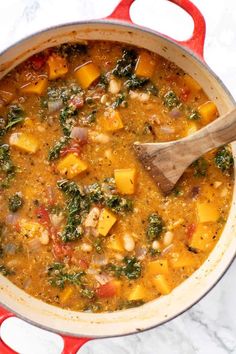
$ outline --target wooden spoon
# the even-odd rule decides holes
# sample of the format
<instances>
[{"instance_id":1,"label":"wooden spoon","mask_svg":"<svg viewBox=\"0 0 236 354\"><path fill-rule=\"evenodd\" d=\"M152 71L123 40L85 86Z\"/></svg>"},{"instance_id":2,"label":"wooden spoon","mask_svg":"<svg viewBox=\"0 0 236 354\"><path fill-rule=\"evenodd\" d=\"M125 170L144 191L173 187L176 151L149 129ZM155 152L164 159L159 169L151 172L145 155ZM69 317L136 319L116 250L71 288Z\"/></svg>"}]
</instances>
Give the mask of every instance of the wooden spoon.
<instances>
[{"instance_id":1,"label":"wooden spoon","mask_svg":"<svg viewBox=\"0 0 236 354\"><path fill-rule=\"evenodd\" d=\"M232 111L222 116L203 128L191 135L176 141L160 143L134 143L134 149L139 159L151 175L160 188L165 193L169 193L173 188L187 167L205 153L213 149L236 140L236 107Z\"/></svg>"}]
</instances>

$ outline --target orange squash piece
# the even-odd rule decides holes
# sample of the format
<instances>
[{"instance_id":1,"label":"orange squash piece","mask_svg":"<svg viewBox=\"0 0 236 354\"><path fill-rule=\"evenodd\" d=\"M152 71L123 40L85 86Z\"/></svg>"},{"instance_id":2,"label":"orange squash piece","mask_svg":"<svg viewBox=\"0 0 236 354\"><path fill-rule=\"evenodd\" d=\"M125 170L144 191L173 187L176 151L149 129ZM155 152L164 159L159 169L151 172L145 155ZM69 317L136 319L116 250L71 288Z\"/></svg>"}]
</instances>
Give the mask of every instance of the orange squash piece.
<instances>
[{"instance_id":1,"label":"orange squash piece","mask_svg":"<svg viewBox=\"0 0 236 354\"><path fill-rule=\"evenodd\" d=\"M198 107L198 110L201 116L201 119L204 124L207 124L214 120L218 115L217 107L216 107L215 103L211 101L208 101Z\"/></svg>"},{"instance_id":2,"label":"orange squash piece","mask_svg":"<svg viewBox=\"0 0 236 354\"><path fill-rule=\"evenodd\" d=\"M120 113L116 110L112 110L112 111L105 112L105 114L104 115L100 117L99 122L104 131L116 131L122 129L124 125L123 124Z\"/></svg>"},{"instance_id":3,"label":"orange squash piece","mask_svg":"<svg viewBox=\"0 0 236 354\"><path fill-rule=\"evenodd\" d=\"M79 84L83 89L87 89L96 79L98 79L101 74L99 69L95 64L90 61L75 69L75 76Z\"/></svg>"},{"instance_id":4,"label":"orange squash piece","mask_svg":"<svg viewBox=\"0 0 236 354\"><path fill-rule=\"evenodd\" d=\"M139 55L135 69L135 74L138 76L150 78L153 76L155 68L155 62L150 54L146 52L141 52L141 54Z\"/></svg>"},{"instance_id":5,"label":"orange squash piece","mask_svg":"<svg viewBox=\"0 0 236 354\"><path fill-rule=\"evenodd\" d=\"M48 58L47 62L49 69L49 80L53 80L61 77L65 75L68 71L68 65L66 59L54 53Z\"/></svg>"},{"instance_id":6,"label":"orange squash piece","mask_svg":"<svg viewBox=\"0 0 236 354\"><path fill-rule=\"evenodd\" d=\"M25 84L24 85L20 87L20 92L24 94L33 94L40 95L44 94L48 84L48 79L45 77L39 77L32 82Z\"/></svg>"},{"instance_id":7,"label":"orange squash piece","mask_svg":"<svg viewBox=\"0 0 236 354\"><path fill-rule=\"evenodd\" d=\"M88 167L87 163L81 160L77 155L73 153L70 153L67 155L62 159L61 159L57 165L57 169L60 173L61 174L65 175L68 179L71 179L78 175L87 169Z\"/></svg>"},{"instance_id":8,"label":"orange squash piece","mask_svg":"<svg viewBox=\"0 0 236 354\"><path fill-rule=\"evenodd\" d=\"M130 168L126 169L118 169L114 170L114 174L116 186L119 193L129 195L134 194L135 190L136 175L136 171L135 168Z\"/></svg>"}]
</instances>

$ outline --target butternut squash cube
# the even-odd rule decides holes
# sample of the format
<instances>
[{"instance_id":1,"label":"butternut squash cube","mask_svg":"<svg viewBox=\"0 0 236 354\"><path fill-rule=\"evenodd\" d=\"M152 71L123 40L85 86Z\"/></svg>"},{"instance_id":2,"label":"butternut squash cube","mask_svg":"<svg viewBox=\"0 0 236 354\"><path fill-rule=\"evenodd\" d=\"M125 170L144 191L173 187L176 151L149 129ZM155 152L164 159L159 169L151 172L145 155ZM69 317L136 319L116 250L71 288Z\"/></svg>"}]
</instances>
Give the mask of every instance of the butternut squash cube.
<instances>
[{"instance_id":1,"label":"butternut squash cube","mask_svg":"<svg viewBox=\"0 0 236 354\"><path fill-rule=\"evenodd\" d=\"M199 220L200 223L209 222L214 222L218 220L219 218L219 212L215 205L214 205L211 203L202 203L198 202L197 205L197 212Z\"/></svg>"},{"instance_id":2,"label":"butternut squash cube","mask_svg":"<svg viewBox=\"0 0 236 354\"><path fill-rule=\"evenodd\" d=\"M144 51L139 55L135 69L135 74L138 76L144 77L151 78L154 72L155 66L155 61L150 54Z\"/></svg>"},{"instance_id":3,"label":"butternut squash cube","mask_svg":"<svg viewBox=\"0 0 236 354\"><path fill-rule=\"evenodd\" d=\"M99 78L101 74L99 69L95 64L90 61L75 69L75 76L79 84L83 89L87 89L95 80Z\"/></svg>"},{"instance_id":4,"label":"butternut squash cube","mask_svg":"<svg viewBox=\"0 0 236 354\"><path fill-rule=\"evenodd\" d=\"M147 292L146 288L142 285L138 284L139 285L135 285L131 290L128 296L128 300L131 301L141 300L146 298L147 296Z\"/></svg>"},{"instance_id":5,"label":"butternut squash cube","mask_svg":"<svg viewBox=\"0 0 236 354\"><path fill-rule=\"evenodd\" d=\"M186 85L190 90L194 93L200 92L202 90L201 86L197 83L197 81L193 79L190 75L186 74L185 74L183 78Z\"/></svg>"},{"instance_id":6,"label":"butternut squash cube","mask_svg":"<svg viewBox=\"0 0 236 354\"><path fill-rule=\"evenodd\" d=\"M38 151L39 145L38 140L33 136L27 133L23 133L19 132L20 133L15 133L11 134L9 141L9 144L23 151L30 153L36 153L37 149Z\"/></svg>"},{"instance_id":7,"label":"butternut squash cube","mask_svg":"<svg viewBox=\"0 0 236 354\"><path fill-rule=\"evenodd\" d=\"M153 283L156 288L162 295L166 295L170 293L171 289L170 285L169 284L164 275L160 274L160 275L155 276L153 280Z\"/></svg>"},{"instance_id":8,"label":"butternut squash cube","mask_svg":"<svg viewBox=\"0 0 236 354\"><path fill-rule=\"evenodd\" d=\"M208 101L198 107L198 110L201 116L201 119L204 124L207 124L214 120L218 115L218 111L216 106L214 102L210 101Z\"/></svg>"},{"instance_id":9,"label":"butternut squash cube","mask_svg":"<svg viewBox=\"0 0 236 354\"><path fill-rule=\"evenodd\" d=\"M60 295L60 299L62 303L66 303L67 301L72 295L74 291L75 290L71 287L65 287L67 288L63 289L62 293Z\"/></svg>"},{"instance_id":10,"label":"butternut squash cube","mask_svg":"<svg viewBox=\"0 0 236 354\"><path fill-rule=\"evenodd\" d=\"M53 80L61 77L65 75L68 71L68 67L66 59L54 53L48 58L47 62L49 69L49 80Z\"/></svg>"},{"instance_id":11,"label":"butternut squash cube","mask_svg":"<svg viewBox=\"0 0 236 354\"><path fill-rule=\"evenodd\" d=\"M113 280L112 283L115 287L116 289L116 296L119 296L121 292L121 281L119 280Z\"/></svg>"},{"instance_id":12,"label":"butternut squash cube","mask_svg":"<svg viewBox=\"0 0 236 354\"><path fill-rule=\"evenodd\" d=\"M191 239L189 245L192 248L202 251L206 251L212 243L212 238L213 234L211 230L209 229L208 225L204 224L199 224Z\"/></svg>"},{"instance_id":13,"label":"butternut squash cube","mask_svg":"<svg viewBox=\"0 0 236 354\"><path fill-rule=\"evenodd\" d=\"M24 85L20 87L20 92L24 94L31 94L42 95L45 91L47 87L48 83L48 79L45 77L39 77L39 78L35 80L32 82L25 84Z\"/></svg>"},{"instance_id":14,"label":"butternut squash cube","mask_svg":"<svg viewBox=\"0 0 236 354\"><path fill-rule=\"evenodd\" d=\"M20 231L20 235L23 237L30 238L39 237L41 234L43 230L42 226L38 223L37 222L29 221L25 219L21 219L19 222Z\"/></svg>"},{"instance_id":15,"label":"butternut squash cube","mask_svg":"<svg viewBox=\"0 0 236 354\"><path fill-rule=\"evenodd\" d=\"M57 169L59 172L59 173L64 175L69 179L71 179L78 175L84 171L87 170L88 166L86 162L82 161L77 155L73 153L69 153L62 159L61 159L57 165Z\"/></svg>"},{"instance_id":16,"label":"butternut squash cube","mask_svg":"<svg viewBox=\"0 0 236 354\"><path fill-rule=\"evenodd\" d=\"M107 247L112 250L114 251L121 252L121 254L124 250L122 242L120 238L118 237L120 236L114 235L116 236L111 236L107 244Z\"/></svg>"},{"instance_id":17,"label":"butternut squash cube","mask_svg":"<svg viewBox=\"0 0 236 354\"><path fill-rule=\"evenodd\" d=\"M102 236L106 236L109 232L110 230L117 220L116 216L113 213L106 209L103 209L100 215L97 228L98 231Z\"/></svg>"},{"instance_id":18,"label":"butternut squash cube","mask_svg":"<svg viewBox=\"0 0 236 354\"><path fill-rule=\"evenodd\" d=\"M99 118L99 123L104 131L116 131L122 129L123 127L124 126L119 112L115 110L110 110L112 111L105 112L105 114Z\"/></svg>"},{"instance_id":19,"label":"butternut squash cube","mask_svg":"<svg viewBox=\"0 0 236 354\"><path fill-rule=\"evenodd\" d=\"M129 195L134 194L135 190L136 175L136 171L135 168L130 168L126 169L118 169L114 170L114 174L116 186L119 193L123 194L127 194Z\"/></svg>"},{"instance_id":20,"label":"butternut squash cube","mask_svg":"<svg viewBox=\"0 0 236 354\"><path fill-rule=\"evenodd\" d=\"M168 265L168 261L166 260L154 260L156 261L149 262L147 265L147 272L150 274L168 274L169 270Z\"/></svg>"},{"instance_id":21,"label":"butternut squash cube","mask_svg":"<svg viewBox=\"0 0 236 354\"><path fill-rule=\"evenodd\" d=\"M171 266L176 269L186 267L191 267L196 265L196 260L194 256L195 255L185 253L182 253L178 254L170 260Z\"/></svg>"}]
</instances>

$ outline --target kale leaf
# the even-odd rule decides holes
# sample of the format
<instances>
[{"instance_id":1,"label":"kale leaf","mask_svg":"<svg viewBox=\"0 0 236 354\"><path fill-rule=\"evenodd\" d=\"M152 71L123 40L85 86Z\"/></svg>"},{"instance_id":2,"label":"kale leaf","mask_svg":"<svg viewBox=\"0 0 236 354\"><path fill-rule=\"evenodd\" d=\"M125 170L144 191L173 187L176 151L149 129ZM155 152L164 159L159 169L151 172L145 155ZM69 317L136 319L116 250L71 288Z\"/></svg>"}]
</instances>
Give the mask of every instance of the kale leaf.
<instances>
[{"instance_id":1,"label":"kale leaf","mask_svg":"<svg viewBox=\"0 0 236 354\"><path fill-rule=\"evenodd\" d=\"M206 176L207 172L208 164L204 157L200 157L198 160L194 161L192 165L194 169L194 176L197 177L202 177Z\"/></svg>"},{"instance_id":2,"label":"kale leaf","mask_svg":"<svg viewBox=\"0 0 236 354\"><path fill-rule=\"evenodd\" d=\"M125 83L125 86L129 89L136 89L141 88L146 85L149 81L149 78L141 78L137 77L134 73Z\"/></svg>"},{"instance_id":3,"label":"kale leaf","mask_svg":"<svg viewBox=\"0 0 236 354\"><path fill-rule=\"evenodd\" d=\"M22 196L18 193L15 194L9 198L8 205L10 211L13 212L17 212L23 205L23 200Z\"/></svg>"},{"instance_id":4,"label":"kale leaf","mask_svg":"<svg viewBox=\"0 0 236 354\"><path fill-rule=\"evenodd\" d=\"M53 147L49 150L48 159L50 161L52 161L58 158L59 158L61 150L69 143L70 138L67 136L63 136L65 137L61 137L59 141L57 141Z\"/></svg>"},{"instance_id":5,"label":"kale leaf","mask_svg":"<svg viewBox=\"0 0 236 354\"><path fill-rule=\"evenodd\" d=\"M229 147L226 146L219 148L214 158L215 164L221 171L225 173L229 173L234 163L233 156L231 151Z\"/></svg>"},{"instance_id":6,"label":"kale leaf","mask_svg":"<svg viewBox=\"0 0 236 354\"><path fill-rule=\"evenodd\" d=\"M164 104L168 109L171 109L178 106L180 104L180 100L179 99L174 91L168 91L164 96L163 98Z\"/></svg>"},{"instance_id":7,"label":"kale leaf","mask_svg":"<svg viewBox=\"0 0 236 354\"><path fill-rule=\"evenodd\" d=\"M0 189L3 188L8 188L11 180L14 176L15 175L16 167L14 166L10 157L10 153L9 152L10 150L9 145L5 144L1 144L3 145L0 145L0 171L6 174L4 179L0 181Z\"/></svg>"},{"instance_id":8,"label":"kale leaf","mask_svg":"<svg viewBox=\"0 0 236 354\"><path fill-rule=\"evenodd\" d=\"M5 129L8 130L14 126L15 125L23 121L24 119L25 114L22 108L18 105L12 105L11 107L10 105L9 111L7 115L7 123Z\"/></svg>"},{"instance_id":9,"label":"kale leaf","mask_svg":"<svg viewBox=\"0 0 236 354\"><path fill-rule=\"evenodd\" d=\"M81 286L82 284L82 279L81 279L84 275L84 271L69 273L64 272L64 269L65 265L61 263L55 263L48 267L49 283L51 285L54 287L58 287L62 289L65 287L66 283L69 283L75 285Z\"/></svg>"},{"instance_id":10,"label":"kale leaf","mask_svg":"<svg viewBox=\"0 0 236 354\"><path fill-rule=\"evenodd\" d=\"M112 71L113 75L114 75L120 78L125 77L131 77L132 75L136 64L137 56L136 52L132 49L124 49L122 54L122 58L118 60L117 61L115 68Z\"/></svg>"},{"instance_id":11,"label":"kale leaf","mask_svg":"<svg viewBox=\"0 0 236 354\"><path fill-rule=\"evenodd\" d=\"M164 224L163 219L156 213L154 213L149 216L148 221L147 236L150 241L152 241L159 238L164 228Z\"/></svg>"},{"instance_id":12,"label":"kale leaf","mask_svg":"<svg viewBox=\"0 0 236 354\"><path fill-rule=\"evenodd\" d=\"M105 269L111 272L118 278L120 278L122 275L131 280L136 279L138 279L141 275L141 265L139 261L138 261L136 257L126 257L123 259L124 265L120 266L112 264L108 264Z\"/></svg>"}]
</instances>

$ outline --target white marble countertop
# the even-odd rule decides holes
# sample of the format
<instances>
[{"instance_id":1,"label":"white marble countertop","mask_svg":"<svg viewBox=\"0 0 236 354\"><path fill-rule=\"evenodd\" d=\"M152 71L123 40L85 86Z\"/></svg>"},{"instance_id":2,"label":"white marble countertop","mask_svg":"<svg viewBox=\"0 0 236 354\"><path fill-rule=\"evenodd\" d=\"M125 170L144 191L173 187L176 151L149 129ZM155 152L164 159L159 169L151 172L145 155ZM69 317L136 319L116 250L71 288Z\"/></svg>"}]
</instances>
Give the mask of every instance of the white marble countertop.
<instances>
[{"instance_id":1,"label":"white marble countertop","mask_svg":"<svg viewBox=\"0 0 236 354\"><path fill-rule=\"evenodd\" d=\"M92 341L88 343L80 350L80 354L152 354L156 353L167 354L221 354L236 353L236 276L236 261L218 284L207 296L191 309L174 320L158 328L142 333L125 337ZM60 0L0 0L0 50L29 34L51 25L79 20L103 17L111 12L117 2L117 0ZM193 0L203 13L207 23L207 32L205 50L205 58L207 62L223 81L236 99L236 2L232 0L223 1L203 0ZM192 25L191 20L181 13L176 16L175 11L168 7L168 17L164 5L164 0L137 0L131 11L132 18L137 24L142 24L161 31L178 39L183 39L191 33ZM59 354L57 342L53 341L44 333L40 335L32 327L21 333L23 327L16 323L14 327L8 329L8 334L17 346L17 351L23 354Z\"/></svg>"}]
</instances>

